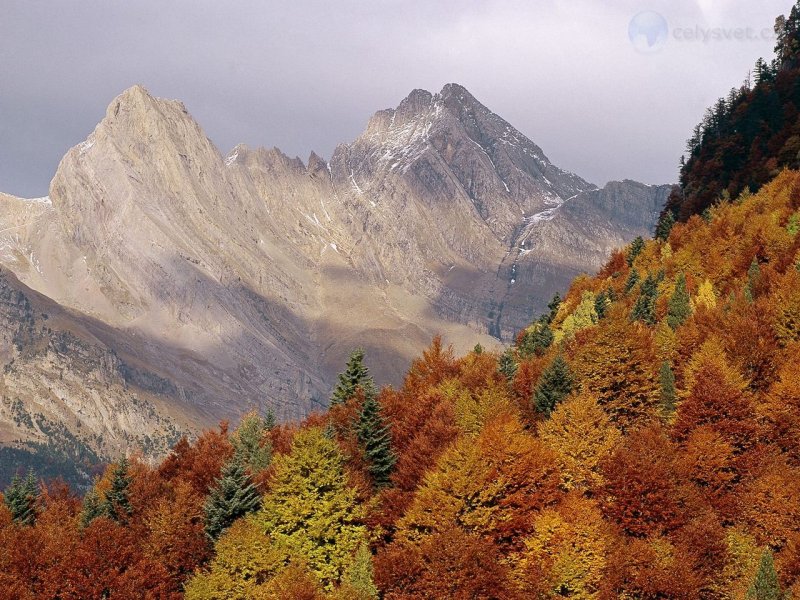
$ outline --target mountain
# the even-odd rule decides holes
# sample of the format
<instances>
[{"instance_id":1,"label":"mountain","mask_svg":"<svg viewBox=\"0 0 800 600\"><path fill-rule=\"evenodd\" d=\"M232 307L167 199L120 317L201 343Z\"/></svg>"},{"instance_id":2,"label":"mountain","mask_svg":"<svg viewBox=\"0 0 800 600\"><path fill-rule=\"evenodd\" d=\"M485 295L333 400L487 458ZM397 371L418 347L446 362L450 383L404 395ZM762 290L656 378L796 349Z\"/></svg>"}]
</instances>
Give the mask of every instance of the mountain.
<instances>
[{"instance_id":1,"label":"mountain","mask_svg":"<svg viewBox=\"0 0 800 600\"><path fill-rule=\"evenodd\" d=\"M437 94L415 89L396 109L378 111L355 142L338 146L328 163L313 152L306 163L274 149L237 147L223 157L180 102L155 98L139 85L128 89L110 104L103 119L85 141L71 149L60 163L46 198L33 201L4 196L0 204L0 262L18 294L50 303L77 324L99 356L116 356L123 365L105 373L58 367L93 386L113 380L106 392L109 404L126 401L114 384L154 406L148 426L120 418L113 425L98 417L89 417L94 435L104 435L104 445L81 436L76 424L87 402L77 386L62 391L59 421L98 453L128 447L145 431L168 433L208 425L221 418L237 418L245 409L272 407L280 419L293 419L324 406L333 380L350 349L363 344L378 381L399 382L411 358L438 332L462 351L478 342L489 349L509 340L577 273L597 270L611 251L639 235L650 235L670 188L618 181L599 188L552 164L540 148L456 84L448 84ZM4 402L19 396L24 413L33 414L39 393L7 378ZM4 410L6 440L35 439ZM60 332L41 323L42 345L51 345ZM12 310L0 315L11 327L16 315Z\"/></svg>"}]
</instances>

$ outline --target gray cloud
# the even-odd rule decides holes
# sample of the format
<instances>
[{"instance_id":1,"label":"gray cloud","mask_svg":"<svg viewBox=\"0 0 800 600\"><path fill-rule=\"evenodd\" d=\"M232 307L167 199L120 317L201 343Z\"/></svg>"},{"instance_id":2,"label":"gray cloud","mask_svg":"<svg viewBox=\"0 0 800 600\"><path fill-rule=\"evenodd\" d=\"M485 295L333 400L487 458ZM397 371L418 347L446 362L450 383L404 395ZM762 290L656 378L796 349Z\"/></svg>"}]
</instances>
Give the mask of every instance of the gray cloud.
<instances>
[{"instance_id":1,"label":"gray cloud","mask_svg":"<svg viewBox=\"0 0 800 600\"><path fill-rule=\"evenodd\" d=\"M792 0L733 1L713 0L622 0L615 3L584 0L504 0L240 1L0 0L0 190L24 196L43 196L62 154L89 134L114 96L134 83L142 83L155 95L181 99L223 153L239 142L277 147L305 158L312 149L327 157L337 144L357 137L374 110L396 105L411 89L421 87L436 91L451 80L465 85L476 97L538 143L555 163L597 183L628 177L651 183L673 181L684 141L708 104L739 83L758 56L771 56L772 39L692 41L677 38L675 32L771 28L776 15L788 12ZM642 9L661 12L671 29L665 46L655 54L638 54L626 36L630 18Z\"/></svg>"}]
</instances>

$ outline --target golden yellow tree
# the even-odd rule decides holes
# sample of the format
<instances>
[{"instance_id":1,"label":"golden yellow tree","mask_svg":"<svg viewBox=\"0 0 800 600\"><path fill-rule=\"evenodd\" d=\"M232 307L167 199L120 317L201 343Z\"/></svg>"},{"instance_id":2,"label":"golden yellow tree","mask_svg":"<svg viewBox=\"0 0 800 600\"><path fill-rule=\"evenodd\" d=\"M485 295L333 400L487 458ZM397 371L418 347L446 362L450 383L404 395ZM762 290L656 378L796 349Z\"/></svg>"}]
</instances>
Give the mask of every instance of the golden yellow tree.
<instances>
[{"instance_id":1,"label":"golden yellow tree","mask_svg":"<svg viewBox=\"0 0 800 600\"><path fill-rule=\"evenodd\" d=\"M336 444L320 428L309 428L298 433L293 441L291 454L276 457L270 491L265 495L261 510L253 517L274 545L307 564L309 569L328 590L333 589L353 562L356 553L365 541L367 533L363 523L364 509L358 504L356 490L348 485L344 468L344 459Z\"/></svg>"},{"instance_id":2,"label":"golden yellow tree","mask_svg":"<svg viewBox=\"0 0 800 600\"><path fill-rule=\"evenodd\" d=\"M594 488L602 484L602 478L599 467L600 461L612 454L622 436L618 429L612 423L608 415L599 405L594 395L589 392L584 392L570 397L558 406L549 419L541 423L538 430L540 439L555 452L560 469L562 486L568 490L576 489L583 490Z\"/></svg>"},{"instance_id":3,"label":"golden yellow tree","mask_svg":"<svg viewBox=\"0 0 800 600\"><path fill-rule=\"evenodd\" d=\"M598 598L605 567L610 538L608 527L596 502L570 493L558 507L545 510L535 518L531 535L524 540L524 550L512 558L513 568L513 578L520 590L528 597L555 598L572 598L578 600L593 600Z\"/></svg>"}]
</instances>

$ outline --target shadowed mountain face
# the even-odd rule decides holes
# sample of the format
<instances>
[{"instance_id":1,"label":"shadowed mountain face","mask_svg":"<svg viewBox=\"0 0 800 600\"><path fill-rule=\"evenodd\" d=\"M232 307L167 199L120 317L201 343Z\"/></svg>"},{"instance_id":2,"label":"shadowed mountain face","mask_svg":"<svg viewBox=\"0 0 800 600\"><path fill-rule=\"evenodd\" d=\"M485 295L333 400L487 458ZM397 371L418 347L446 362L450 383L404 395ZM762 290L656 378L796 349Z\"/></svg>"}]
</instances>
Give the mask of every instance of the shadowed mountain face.
<instances>
[{"instance_id":1,"label":"shadowed mountain face","mask_svg":"<svg viewBox=\"0 0 800 600\"><path fill-rule=\"evenodd\" d=\"M150 427L166 414L185 429L238 415L251 406L272 406L280 418L296 418L325 403L334 378L352 347L363 345L379 383L397 381L413 357L439 332L461 350L479 343L491 347L509 339L579 272L597 270L610 251L638 235L650 234L669 188L616 181L601 189L551 164L542 150L460 87L449 83L438 95L416 89L395 109L376 112L358 140L338 147L328 163L313 153L306 164L273 150L238 147L223 157L179 102L154 98L137 85L115 99L92 135L65 155L51 184L49 197L36 202L0 195L0 261L22 293L53 304L90 333L94 345L136 367L119 381L154 405ZM136 422L115 426L90 416L97 431L105 432L105 445L89 444L100 453L129 447L143 426ZM69 424L85 413L79 387L64 389L60 419ZM5 377L4 403L18 396L25 412L35 411L36 393ZM15 424L9 410L0 411L8 441L32 437ZM28 344L5 340L7 363ZM18 315L6 307L0 317L11 328ZM39 333L50 345L57 332L43 326ZM85 375L91 386L100 375Z\"/></svg>"}]
</instances>

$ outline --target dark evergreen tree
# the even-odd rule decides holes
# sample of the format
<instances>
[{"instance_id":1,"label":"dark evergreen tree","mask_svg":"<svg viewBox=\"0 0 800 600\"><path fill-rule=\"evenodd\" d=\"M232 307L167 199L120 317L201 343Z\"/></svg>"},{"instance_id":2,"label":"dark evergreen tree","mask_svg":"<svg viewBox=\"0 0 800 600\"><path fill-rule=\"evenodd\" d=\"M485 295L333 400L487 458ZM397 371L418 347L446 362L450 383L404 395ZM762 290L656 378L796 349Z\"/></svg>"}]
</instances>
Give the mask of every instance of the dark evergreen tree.
<instances>
[{"instance_id":1,"label":"dark evergreen tree","mask_svg":"<svg viewBox=\"0 0 800 600\"><path fill-rule=\"evenodd\" d=\"M235 457L223 466L220 478L217 479L204 505L204 519L206 535L212 540L216 540L235 520L258 509L261 503L261 497L242 463Z\"/></svg>"},{"instance_id":2,"label":"dark evergreen tree","mask_svg":"<svg viewBox=\"0 0 800 600\"><path fill-rule=\"evenodd\" d=\"M498 363L498 371L505 376L508 381L513 380L517 370L518 366L513 353L513 350L509 348L500 356Z\"/></svg>"},{"instance_id":3,"label":"dark evergreen tree","mask_svg":"<svg viewBox=\"0 0 800 600\"><path fill-rule=\"evenodd\" d=\"M612 303L612 296L613 292L610 290L605 290L596 295L594 307L598 319L601 319L605 317L608 306Z\"/></svg>"},{"instance_id":4,"label":"dark evergreen tree","mask_svg":"<svg viewBox=\"0 0 800 600\"><path fill-rule=\"evenodd\" d=\"M548 324L552 323L556 316L561 305L562 301L560 296L557 292L551 300L547 305L549 312L547 316L547 322Z\"/></svg>"},{"instance_id":5,"label":"dark evergreen tree","mask_svg":"<svg viewBox=\"0 0 800 600\"><path fill-rule=\"evenodd\" d=\"M570 394L574 386L574 378L565 359L559 353L542 373L533 394L533 402L535 410L548 417L557 405Z\"/></svg>"},{"instance_id":6,"label":"dark evergreen tree","mask_svg":"<svg viewBox=\"0 0 800 600\"><path fill-rule=\"evenodd\" d=\"M31 469L25 479L21 479L18 475L14 476L10 484L4 492L4 501L11 514L14 522L23 525L34 525L37 515L37 507L40 495L40 491L34 474Z\"/></svg>"},{"instance_id":7,"label":"dark evergreen tree","mask_svg":"<svg viewBox=\"0 0 800 600\"><path fill-rule=\"evenodd\" d=\"M536 323L524 332L518 345L518 349L519 355L524 358L535 355L540 355L552 344L554 337L548 321L546 317L541 317Z\"/></svg>"},{"instance_id":8,"label":"dark evergreen tree","mask_svg":"<svg viewBox=\"0 0 800 600\"><path fill-rule=\"evenodd\" d=\"M657 225L655 233L655 238L662 240L667 240L670 232L675 223L675 216L671 210L666 210L661 216Z\"/></svg>"},{"instance_id":9,"label":"dark evergreen tree","mask_svg":"<svg viewBox=\"0 0 800 600\"><path fill-rule=\"evenodd\" d=\"M96 518L105 515L104 507L99 495L93 486L86 494L83 501L80 517L80 522L81 528L85 528Z\"/></svg>"},{"instance_id":10,"label":"dark evergreen tree","mask_svg":"<svg viewBox=\"0 0 800 600\"><path fill-rule=\"evenodd\" d=\"M390 485L390 477L395 465L397 458L392 448L391 434L388 426L385 422L381 413L381 407L375 396L366 396L360 411L357 429L357 436L369 465L369 470L376 488L382 488Z\"/></svg>"},{"instance_id":11,"label":"dark evergreen tree","mask_svg":"<svg viewBox=\"0 0 800 600\"><path fill-rule=\"evenodd\" d=\"M339 374L337 384L333 392L330 402L331 406L344 403L356 395L357 390L360 388L366 397L375 395L376 391L374 382L369 373L369 370L364 363L364 357L365 353L363 349L356 349L350 354L345 371Z\"/></svg>"},{"instance_id":12,"label":"dark evergreen tree","mask_svg":"<svg viewBox=\"0 0 800 600\"><path fill-rule=\"evenodd\" d=\"M663 361L659 371L660 392L662 412L666 418L670 416L675 412L677 397L674 374L668 361Z\"/></svg>"},{"instance_id":13,"label":"dark evergreen tree","mask_svg":"<svg viewBox=\"0 0 800 600\"><path fill-rule=\"evenodd\" d=\"M106 493L102 508L104 514L115 521L122 523L126 522L128 517L132 514L132 508L129 499L129 487L131 482L131 478L128 472L129 463L127 458L122 458L116 466L112 474L111 485L110 489Z\"/></svg>"},{"instance_id":14,"label":"dark evergreen tree","mask_svg":"<svg viewBox=\"0 0 800 600\"><path fill-rule=\"evenodd\" d=\"M631 314L631 320L638 320L651 325L655 324L656 320L655 306L658 294L657 289L658 283L658 279L651 274L649 274L642 283L640 287L640 292L639 296L634 304Z\"/></svg>"},{"instance_id":15,"label":"dark evergreen tree","mask_svg":"<svg viewBox=\"0 0 800 600\"><path fill-rule=\"evenodd\" d=\"M631 269L625 285L625 294L630 293L639 282L640 280L640 275L636 269Z\"/></svg>"},{"instance_id":16,"label":"dark evergreen tree","mask_svg":"<svg viewBox=\"0 0 800 600\"><path fill-rule=\"evenodd\" d=\"M746 597L747 600L784 600L784 595L781 590L774 564L772 553L768 548L762 554L758 570L753 581L748 589Z\"/></svg>"},{"instance_id":17,"label":"dark evergreen tree","mask_svg":"<svg viewBox=\"0 0 800 600\"><path fill-rule=\"evenodd\" d=\"M643 238L641 236L637 236L633 241L630 246L627 256L627 262L629 266L632 266L637 256L641 253L645 246Z\"/></svg>"},{"instance_id":18,"label":"dark evergreen tree","mask_svg":"<svg viewBox=\"0 0 800 600\"><path fill-rule=\"evenodd\" d=\"M479 355L483 353L483 348L481 344L479 343L475 345L473 349L473 353Z\"/></svg>"},{"instance_id":19,"label":"dark evergreen tree","mask_svg":"<svg viewBox=\"0 0 800 600\"><path fill-rule=\"evenodd\" d=\"M668 303L667 323L673 329L675 329L686 321L691 314L691 310L690 297L687 289L685 275L681 272L676 279L675 289Z\"/></svg>"}]
</instances>

